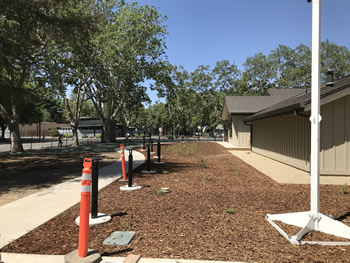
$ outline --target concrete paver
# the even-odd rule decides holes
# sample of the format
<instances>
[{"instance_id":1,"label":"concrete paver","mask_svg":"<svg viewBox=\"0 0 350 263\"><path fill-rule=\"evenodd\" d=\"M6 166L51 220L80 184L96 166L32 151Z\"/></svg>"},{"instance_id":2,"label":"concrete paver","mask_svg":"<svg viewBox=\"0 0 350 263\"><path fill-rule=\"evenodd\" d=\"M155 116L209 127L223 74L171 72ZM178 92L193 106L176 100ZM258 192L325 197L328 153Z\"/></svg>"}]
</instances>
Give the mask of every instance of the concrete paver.
<instances>
[{"instance_id":1,"label":"concrete paver","mask_svg":"<svg viewBox=\"0 0 350 263\"><path fill-rule=\"evenodd\" d=\"M0 207L0 248L18 238L52 218L80 201L81 189L81 177L76 178L62 183L12 202ZM122 176L121 171L121 161L99 169L99 190ZM135 151L133 154L133 164L134 168L140 166L144 161L144 156L140 153ZM126 161L129 154L126 154Z\"/></svg>"},{"instance_id":2,"label":"concrete paver","mask_svg":"<svg viewBox=\"0 0 350 263\"><path fill-rule=\"evenodd\" d=\"M282 163L260 155L249 151L241 151L229 150L232 154L258 170L268 176L272 179L279 183L286 184L310 184L310 178L309 173L295 168L291 166ZM347 184L350 185L350 176L326 176L320 175L320 184L341 185Z\"/></svg>"}]
</instances>

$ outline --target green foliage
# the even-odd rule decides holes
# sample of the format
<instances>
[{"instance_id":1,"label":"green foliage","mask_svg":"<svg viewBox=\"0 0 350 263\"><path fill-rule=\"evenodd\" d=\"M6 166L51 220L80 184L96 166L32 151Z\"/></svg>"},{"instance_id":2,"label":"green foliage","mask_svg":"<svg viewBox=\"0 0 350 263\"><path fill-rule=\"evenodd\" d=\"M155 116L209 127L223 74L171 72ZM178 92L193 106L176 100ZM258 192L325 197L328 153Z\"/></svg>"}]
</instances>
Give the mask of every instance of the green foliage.
<instances>
[{"instance_id":1,"label":"green foliage","mask_svg":"<svg viewBox=\"0 0 350 263\"><path fill-rule=\"evenodd\" d=\"M344 186L343 184L340 190L340 194L344 195L349 193L350 191L347 184L345 182Z\"/></svg>"},{"instance_id":2,"label":"green foliage","mask_svg":"<svg viewBox=\"0 0 350 263\"><path fill-rule=\"evenodd\" d=\"M206 174L204 175L203 175L201 180L205 182L210 182L214 180L212 178L208 178L210 177Z\"/></svg>"},{"instance_id":3,"label":"green foliage","mask_svg":"<svg viewBox=\"0 0 350 263\"><path fill-rule=\"evenodd\" d=\"M83 134L82 133L81 138L87 138L89 137L85 134Z\"/></svg>"},{"instance_id":4,"label":"green foliage","mask_svg":"<svg viewBox=\"0 0 350 263\"><path fill-rule=\"evenodd\" d=\"M236 172L237 175L240 175L241 173L240 169L239 171L238 169Z\"/></svg>"},{"instance_id":5,"label":"green foliage","mask_svg":"<svg viewBox=\"0 0 350 263\"><path fill-rule=\"evenodd\" d=\"M48 136L57 137L59 134L58 130L56 129L52 129L48 131Z\"/></svg>"},{"instance_id":6,"label":"green foliage","mask_svg":"<svg viewBox=\"0 0 350 263\"><path fill-rule=\"evenodd\" d=\"M157 193L158 196L161 196L165 194L164 190L163 192L162 189L158 189L156 193Z\"/></svg>"},{"instance_id":7,"label":"green foliage","mask_svg":"<svg viewBox=\"0 0 350 263\"><path fill-rule=\"evenodd\" d=\"M176 143L178 144L173 144L172 146L168 147L167 151L170 152L180 147L181 147L182 144L180 143Z\"/></svg>"},{"instance_id":8,"label":"green foliage","mask_svg":"<svg viewBox=\"0 0 350 263\"><path fill-rule=\"evenodd\" d=\"M100 134L96 134L96 138L101 138L103 136Z\"/></svg>"},{"instance_id":9,"label":"green foliage","mask_svg":"<svg viewBox=\"0 0 350 263\"><path fill-rule=\"evenodd\" d=\"M71 134L64 134L63 137L66 138L73 138L73 135Z\"/></svg>"},{"instance_id":10,"label":"green foliage","mask_svg":"<svg viewBox=\"0 0 350 263\"><path fill-rule=\"evenodd\" d=\"M196 149L197 144L196 143L192 143L190 148L188 152L189 155L192 155L193 154L195 147Z\"/></svg>"},{"instance_id":11,"label":"green foliage","mask_svg":"<svg viewBox=\"0 0 350 263\"><path fill-rule=\"evenodd\" d=\"M229 208L224 211L228 214L235 214L235 210L231 208Z\"/></svg>"},{"instance_id":12,"label":"green foliage","mask_svg":"<svg viewBox=\"0 0 350 263\"><path fill-rule=\"evenodd\" d=\"M133 229L134 227L134 225L128 222L124 222L123 221L122 226L123 231L129 231Z\"/></svg>"},{"instance_id":13,"label":"green foliage","mask_svg":"<svg viewBox=\"0 0 350 263\"><path fill-rule=\"evenodd\" d=\"M199 164L200 168L208 168L208 166L205 159L203 155L199 156Z\"/></svg>"},{"instance_id":14,"label":"green foliage","mask_svg":"<svg viewBox=\"0 0 350 263\"><path fill-rule=\"evenodd\" d=\"M186 149L189 145L190 144L184 143L179 147L178 146L177 152L180 153Z\"/></svg>"},{"instance_id":15,"label":"green foliage","mask_svg":"<svg viewBox=\"0 0 350 263\"><path fill-rule=\"evenodd\" d=\"M167 174L170 173L166 170L163 170L162 172L163 174Z\"/></svg>"}]
</instances>

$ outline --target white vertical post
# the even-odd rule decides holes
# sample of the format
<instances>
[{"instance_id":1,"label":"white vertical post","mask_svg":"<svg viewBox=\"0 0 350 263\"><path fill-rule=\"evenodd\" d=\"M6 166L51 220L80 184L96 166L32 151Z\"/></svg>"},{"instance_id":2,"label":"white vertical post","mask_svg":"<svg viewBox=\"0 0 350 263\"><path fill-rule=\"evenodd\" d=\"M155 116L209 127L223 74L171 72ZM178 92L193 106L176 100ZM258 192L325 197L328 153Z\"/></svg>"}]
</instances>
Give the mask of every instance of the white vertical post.
<instances>
[{"instance_id":1,"label":"white vertical post","mask_svg":"<svg viewBox=\"0 0 350 263\"><path fill-rule=\"evenodd\" d=\"M311 213L318 216L320 209L319 177L320 133L320 120L321 122L320 113L320 32L321 10L321 0L313 0L312 3L312 77L311 100L311 115L310 119L311 123L311 165L310 169L311 181Z\"/></svg>"}]
</instances>

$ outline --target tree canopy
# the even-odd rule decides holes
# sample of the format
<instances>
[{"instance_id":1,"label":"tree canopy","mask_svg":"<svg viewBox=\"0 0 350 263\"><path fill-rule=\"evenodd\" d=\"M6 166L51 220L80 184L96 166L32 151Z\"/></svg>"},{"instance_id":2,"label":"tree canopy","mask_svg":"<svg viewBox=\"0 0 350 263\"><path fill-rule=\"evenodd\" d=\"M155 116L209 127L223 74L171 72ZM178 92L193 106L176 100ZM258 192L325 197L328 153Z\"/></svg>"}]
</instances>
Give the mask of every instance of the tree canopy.
<instances>
[{"instance_id":1,"label":"tree canopy","mask_svg":"<svg viewBox=\"0 0 350 263\"><path fill-rule=\"evenodd\" d=\"M212 132L221 121L222 108L225 96L266 95L268 88L309 88L311 84L311 51L308 46L301 44L294 49L282 44L267 54L259 53L247 58L241 69L235 63L227 60L218 61L212 69L209 65L199 65L192 73L180 65L173 65L167 60L166 53L167 18L159 13L155 7L117 0L65 0L49 1L1 0L0 5L0 119L2 134L7 126L11 132L11 152L23 151L18 124L44 121L69 122L73 130L74 145L78 145L78 123L81 116L100 117L102 124L102 142L111 142L115 140L116 123L123 125L125 129L132 126L156 130L161 127L173 135ZM335 80L350 73L350 50L327 40L321 43L321 63L322 81L326 82L326 71L333 68ZM151 89L157 90L158 94L165 102L147 106L151 101L148 95L146 82L152 80Z\"/></svg>"}]
</instances>

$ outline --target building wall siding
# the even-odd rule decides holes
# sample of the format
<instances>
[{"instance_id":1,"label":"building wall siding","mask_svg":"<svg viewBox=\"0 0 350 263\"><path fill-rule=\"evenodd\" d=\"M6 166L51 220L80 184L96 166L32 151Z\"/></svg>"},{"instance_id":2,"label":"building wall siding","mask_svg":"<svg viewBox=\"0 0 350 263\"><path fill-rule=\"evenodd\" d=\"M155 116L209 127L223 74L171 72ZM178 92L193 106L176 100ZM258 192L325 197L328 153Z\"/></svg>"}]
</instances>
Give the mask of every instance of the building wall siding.
<instances>
[{"instance_id":1,"label":"building wall siding","mask_svg":"<svg viewBox=\"0 0 350 263\"><path fill-rule=\"evenodd\" d=\"M296 167L300 169L307 170L309 169L309 165L310 147L306 147L311 143L307 143L304 138L310 138L310 123L307 118L293 115L289 115L285 116L273 118L264 120L260 120L253 123L253 144L252 151L279 161ZM292 143L297 141L300 143Z\"/></svg>"},{"instance_id":2,"label":"building wall siding","mask_svg":"<svg viewBox=\"0 0 350 263\"><path fill-rule=\"evenodd\" d=\"M228 142L236 146L245 147L249 147L250 139L250 127L249 125L245 125L243 121L247 116L232 116L231 126L232 134L230 130L230 136L231 134L233 135L228 137Z\"/></svg>"},{"instance_id":3,"label":"building wall siding","mask_svg":"<svg viewBox=\"0 0 350 263\"><path fill-rule=\"evenodd\" d=\"M255 121L253 123L253 144L252 151L257 153L304 170L309 171L310 161L310 136L311 128L309 119L306 117L291 115L284 116ZM326 104L321 107L321 113L322 119L321 123L320 154L320 173L332 175L350 175L350 95Z\"/></svg>"}]
</instances>

